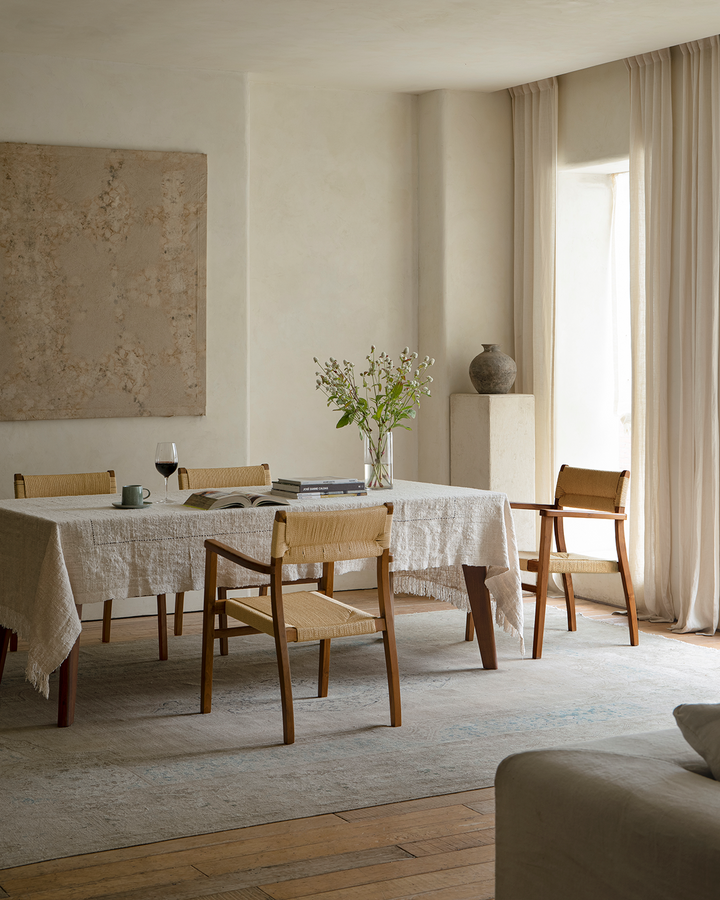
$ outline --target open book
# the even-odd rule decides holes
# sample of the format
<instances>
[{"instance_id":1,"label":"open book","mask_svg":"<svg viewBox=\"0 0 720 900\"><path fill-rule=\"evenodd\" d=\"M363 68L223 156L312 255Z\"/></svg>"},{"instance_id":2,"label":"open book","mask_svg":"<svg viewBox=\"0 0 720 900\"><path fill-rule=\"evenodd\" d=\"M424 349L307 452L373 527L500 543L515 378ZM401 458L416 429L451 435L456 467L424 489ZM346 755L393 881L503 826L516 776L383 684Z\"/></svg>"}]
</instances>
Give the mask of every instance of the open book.
<instances>
[{"instance_id":1,"label":"open book","mask_svg":"<svg viewBox=\"0 0 720 900\"><path fill-rule=\"evenodd\" d=\"M253 507L279 505L290 505L287 500L273 497L266 493L257 494L253 493L233 492L214 490L205 490L193 493L186 501L184 505L205 510L235 507Z\"/></svg>"}]
</instances>

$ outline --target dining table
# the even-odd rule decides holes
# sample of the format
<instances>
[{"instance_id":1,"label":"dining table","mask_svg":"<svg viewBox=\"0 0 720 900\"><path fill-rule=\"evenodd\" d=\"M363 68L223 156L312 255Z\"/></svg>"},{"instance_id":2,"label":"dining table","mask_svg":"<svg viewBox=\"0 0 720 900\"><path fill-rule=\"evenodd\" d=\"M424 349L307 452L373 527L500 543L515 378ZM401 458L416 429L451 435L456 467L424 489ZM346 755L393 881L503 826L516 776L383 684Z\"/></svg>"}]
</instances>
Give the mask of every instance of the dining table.
<instances>
[{"instance_id":1,"label":"dining table","mask_svg":"<svg viewBox=\"0 0 720 900\"><path fill-rule=\"evenodd\" d=\"M69 726L74 719L82 604L203 590L206 539L215 538L257 559L269 561L272 529L277 506L204 510L184 505L192 490L169 492L169 504L158 503L132 510L116 508L120 495L90 495L0 501L0 678L13 631L28 645L26 679L47 699L50 675L60 667L58 726ZM523 600L513 517L506 494L462 487L396 480L391 488L358 496L289 500L290 506L307 510L352 508L392 502L394 510L391 547L394 592L432 597L472 613L483 668L498 668L494 624L517 637L523 654ZM320 576L318 566L287 566L284 574L287 580ZM337 562L336 574L366 569L374 573L374 559ZM232 587L233 572L221 567L218 586ZM268 492L267 487L237 489L243 492Z\"/></svg>"}]
</instances>

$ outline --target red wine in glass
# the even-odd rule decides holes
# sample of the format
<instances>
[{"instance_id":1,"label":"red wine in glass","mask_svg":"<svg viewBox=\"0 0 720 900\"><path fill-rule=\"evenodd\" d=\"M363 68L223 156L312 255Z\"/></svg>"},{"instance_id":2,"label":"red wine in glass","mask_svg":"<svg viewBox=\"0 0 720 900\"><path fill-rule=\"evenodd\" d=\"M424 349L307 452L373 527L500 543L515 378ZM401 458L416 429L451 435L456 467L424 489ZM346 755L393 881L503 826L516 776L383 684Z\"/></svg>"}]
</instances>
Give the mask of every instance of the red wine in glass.
<instances>
[{"instance_id":1,"label":"red wine in glass","mask_svg":"<svg viewBox=\"0 0 720 900\"><path fill-rule=\"evenodd\" d=\"M178 456L176 444L171 442L161 442L157 444L155 460L155 465L158 472L165 478L165 498L157 502L161 503L169 503L168 496L168 478L178 469Z\"/></svg>"}]
</instances>

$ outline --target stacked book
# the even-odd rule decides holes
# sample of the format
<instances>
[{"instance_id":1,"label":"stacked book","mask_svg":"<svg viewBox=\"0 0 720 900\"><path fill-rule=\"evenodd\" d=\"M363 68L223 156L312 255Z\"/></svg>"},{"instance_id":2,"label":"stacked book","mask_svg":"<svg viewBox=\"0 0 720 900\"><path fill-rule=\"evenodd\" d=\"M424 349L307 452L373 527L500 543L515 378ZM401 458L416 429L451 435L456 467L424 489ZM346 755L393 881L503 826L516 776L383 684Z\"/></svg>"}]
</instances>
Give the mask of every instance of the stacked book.
<instances>
[{"instance_id":1,"label":"stacked book","mask_svg":"<svg viewBox=\"0 0 720 900\"><path fill-rule=\"evenodd\" d=\"M363 496L367 494L365 482L352 478L347 478L332 476L312 476L308 477L284 478L273 481L271 493L285 499L293 499L306 500L330 497L357 496Z\"/></svg>"}]
</instances>

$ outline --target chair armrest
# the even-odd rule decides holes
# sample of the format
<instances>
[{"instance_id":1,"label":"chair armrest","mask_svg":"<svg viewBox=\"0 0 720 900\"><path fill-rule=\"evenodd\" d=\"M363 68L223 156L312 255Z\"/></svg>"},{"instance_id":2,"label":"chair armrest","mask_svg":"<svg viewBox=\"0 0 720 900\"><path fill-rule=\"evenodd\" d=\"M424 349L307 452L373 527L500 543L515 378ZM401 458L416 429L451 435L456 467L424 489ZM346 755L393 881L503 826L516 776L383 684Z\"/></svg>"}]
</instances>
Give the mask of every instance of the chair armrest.
<instances>
[{"instance_id":1,"label":"chair armrest","mask_svg":"<svg viewBox=\"0 0 720 900\"><path fill-rule=\"evenodd\" d=\"M576 510L549 508L550 509L540 511L540 515L544 517L566 518L567 517L598 519L623 520L628 519L625 513L608 513L593 511Z\"/></svg>"},{"instance_id":2,"label":"chair armrest","mask_svg":"<svg viewBox=\"0 0 720 900\"><path fill-rule=\"evenodd\" d=\"M527 503L517 502L510 502L511 509L540 510L547 509L551 509L556 508L550 504Z\"/></svg>"},{"instance_id":3,"label":"chair armrest","mask_svg":"<svg viewBox=\"0 0 720 900\"><path fill-rule=\"evenodd\" d=\"M205 548L223 557L236 564L248 569L267 575L271 575L271 567L249 556L214 539L209 539L204 542Z\"/></svg>"}]
</instances>

